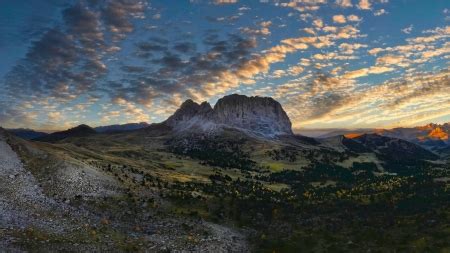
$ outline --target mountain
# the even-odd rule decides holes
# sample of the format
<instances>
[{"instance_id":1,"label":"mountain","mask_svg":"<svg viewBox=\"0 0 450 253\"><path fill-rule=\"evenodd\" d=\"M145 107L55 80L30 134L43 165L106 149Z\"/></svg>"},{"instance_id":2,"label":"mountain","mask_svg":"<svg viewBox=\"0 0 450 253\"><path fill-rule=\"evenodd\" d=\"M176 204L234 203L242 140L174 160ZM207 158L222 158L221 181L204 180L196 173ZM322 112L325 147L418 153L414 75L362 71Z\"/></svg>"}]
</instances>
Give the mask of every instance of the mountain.
<instances>
[{"instance_id":1,"label":"mountain","mask_svg":"<svg viewBox=\"0 0 450 253\"><path fill-rule=\"evenodd\" d=\"M390 129L357 129L351 130L347 129L335 130L320 136L320 138L328 138L334 136L344 135L348 137L357 136L365 134L376 134L388 137L400 139L408 141L419 145L435 152L445 154L450 146L450 141L449 137L450 133L450 123L438 124L431 123L427 125L407 128L403 127Z\"/></svg>"},{"instance_id":2,"label":"mountain","mask_svg":"<svg viewBox=\"0 0 450 253\"><path fill-rule=\"evenodd\" d=\"M415 143L432 150L439 152L440 149L450 146L449 134L450 134L450 123L440 124L435 124L431 123L423 126L408 128L383 129L375 131L379 134L390 137L399 138Z\"/></svg>"},{"instance_id":3,"label":"mountain","mask_svg":"<svg viewBox=\"0 0 450 253\"><path fill-rule=\"evenodd\" d=\"M100 126L93 129L99 133L114 133L130 131L141 129L149 126L151 124L149 124L145 122L142 122L138 123L118 124L114 125L102 126Z\"/></svg>"},{"instance_id":4,"label":"mountain","mask_svg":"<svg viewBox=\"0 0 450 253\"><path fill-rule=\"evenodd\" d=\"M20 129L7 129L7 131L23 139L29 140L38 138L43 137L48 135L48 133L41 132L30 129L18 128Z\"/></svg>"},{"instance_id":5,"label":"mountain","mask_svg":"<svg viewBox=\"0 0 450 253\"><path fill-rule=\"evenodd\" d=\"M335 136L348 135L359 135L369 133L374 133L375 131L375 129L369 129L362 128L364 129L331 129L328 131L322 130L325 132L317 136L317 138L327 138Z\"/></svg>"},{"instance_id":6,"label":"mountain","mask_svg":"<svg viewBox=\"0 0 450 253\"><path fill-rule=\"evenodd\" d=\"M191 100L185 101L177 111L170 117L164 123L172 127L177 131L192 130L199 131L214 131L225 128L233 128L255 135L266 137L273 137L283 135L293 135L291 127L291 121L282 107L278 102L271 98L265 97L248 97L244 95L233 94L219 99L213 109L209 103L205 102L198 104Z\"/></svg>"},{"instance_id":7,"label":"mountain","mask_svg":"<svg viewBox=\"0 0 450 253\"><path fill-rule=\"evenodd\" d=\"M171 127L176 131L195 130L201 130L203 131L212 130L218 127L215 121L215 117L213 108L206 102L201 103L203 104L198 104L192 100L188 99L182 104L178 110L163 123Z\"/></svg>"},{"instance_id":8,"label":"mountain","mask_svg":"<svg viewBox=\"0 0 450 253\"><path fill-rule=\"evenodd\" d=\"M379 155L381 159L392 161L397 161L404 162L422 160L435 160L440 157L416 144L401 139L388 137L377 134L364 134L360 135L344 135L344 143L349 147L355 147L350 144L348 140L352 140L357 142L362 145L366 149L362 152L373 152L378 155ZM357 149L352 151L358 151Z\"/></svg>"},{"instance_id":9,"label":"mountain","mask_svg":"<svg viewBox=\"0 0 450 253\"><path fill-rule=\"evenodd\" d=\"M189 99L166 121L133 131L96 133L95 129L83 125L41 138L46 142L24 140L0 129L0 241L0 250L24 252L106 251L133 252L252 252L268 252L349 251L364 252L375 249L385 252L388 247L405 251L417 251L417 241L421 242L425 225L430 244L419 244L436 253L441 245L447 245L446 226L449 222L448 186L450 175L450 162L417 144L401 139L373 133L352 133L325 138L313 138L292 134L289 119L279 104L274 99L231 95L219 100L214 107L205 102L198 104ZM397 240L391 240L392 234L397 238L407 238L400 246ZM442 137L441 130L436 130L432 135Z\"/></svg>"},{"instance_id":10,"label":"mountain","mask_svg":"<svg viewBox=\"0 0 450 253\"><path fill-rule=\"evenodd\" d=\"M56 142L67 138L74 137L84 137L97 134L97 133L94 129L87 125L83 124L76 127L68 129L68 130L57 132L41 137L34 139L35 141L48 142Z\"/></svg>"},{"instance_id":11,"label":"mountain","mask_svg":"<svg viewBox=\"0 0 450 253\"><path fill-rule=\"evenodd\" d=\"M272 98L268 97L246 97L248 96L233 94L235 95L226 96L218 100L218 101L214 107L214 111L217 116L218 122L234 127L248 130L268 136L281 135L285 134L292 135L292 123L280 104Z\"/></svg>"}]
</instances>

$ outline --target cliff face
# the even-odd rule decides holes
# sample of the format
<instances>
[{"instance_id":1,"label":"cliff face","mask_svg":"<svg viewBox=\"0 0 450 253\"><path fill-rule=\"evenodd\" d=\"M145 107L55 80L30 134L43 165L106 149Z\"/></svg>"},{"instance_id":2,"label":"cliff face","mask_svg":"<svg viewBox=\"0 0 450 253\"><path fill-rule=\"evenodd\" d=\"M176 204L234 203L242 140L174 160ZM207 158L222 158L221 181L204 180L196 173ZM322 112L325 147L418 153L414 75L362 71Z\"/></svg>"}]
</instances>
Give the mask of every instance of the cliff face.
<instances>
[{"instance_id":1,"label":"cliff face","mask_svg":"<svg viewBox=\"0 0 450 253\"><path fill-rule=\"evenodd\" d=\"M254 132L260 133L264 135L273 135L292 134L291 123L287 115L280 104L272 98L264 97L249 97L241 95L231 95L220 99L214 107L217 122L223 124L233 127L245 129Z\"/></svg>"},{"instance_id":2,"label":"cliff face","mask_svg":"<svg viewBox=\"0 0 450 253\"><path fill-rule=\"evenodd\" d=\"M191 100L185 101L181 106L165 123L177 130L194 130L198 129L205 130L212 130L224 127L236 128L245 131L259 135L268 136L272 137L278 135L293 134L289 118L279 103L273 99L264 97L249 97L242 95L233 94L219 99L213 109L206 101L199 105Z\"/></svg>"}]
</instances>

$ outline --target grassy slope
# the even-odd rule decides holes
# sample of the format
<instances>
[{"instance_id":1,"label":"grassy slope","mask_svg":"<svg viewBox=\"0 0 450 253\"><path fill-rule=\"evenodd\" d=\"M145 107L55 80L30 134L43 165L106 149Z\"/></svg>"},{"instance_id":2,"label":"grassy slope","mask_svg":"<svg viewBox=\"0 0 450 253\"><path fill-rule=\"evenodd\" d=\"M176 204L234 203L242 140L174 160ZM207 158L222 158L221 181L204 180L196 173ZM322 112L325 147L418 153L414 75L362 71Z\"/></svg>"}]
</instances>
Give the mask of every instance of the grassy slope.
<instances>
[{"instance_id":1,"label":"grassy slope","mask_svg":"<svg viewBox=\"0 0 450 253\"><path fill-rule=\"evenodd\" d=\"M141 131L124 134L101 135L79 138L67 139L54 144L40 143L31 144L38 150L43 150L54 157L54 160L64 160L76 164L89 164L98 168L107 175L115 177L123 186L132 192L131 197L122 196L130 206L139 205L137 196L152 196L152 212L165 210L183 218L193 213L209 220L234 225L245 224L253 226L255 221L241 221L260 215L252 212L252 207L246 207L249 217L236 219L241 207L234 206L243 195L232 193L208 193L209 189L201 185L211 185L210 177L219 174L224 177L229 176L234 182L238 179L256 183L261 183L268 193L279 197L276 193L299 187L299 185L281 181L260 180L259 176L270 176L273 172L283 173L286 169L301 172L316 163L335 164L351 172L354 162L375 164L378 170L383 170L382 163L375 155L366 153L356 154L346 154L343 149L333 150L329 148L337 145L327 143L318 145L295 140L284 142L265 141L257 139L250 139L240 146L244 153L248 153L251 160L256 162L256 170L252 171L208 165L204 161L171 152L166 143L174 136L153 134L144 135ZM434 249L443 247L441 238L433 242L435 232L437 237L448 236L448 227L435 227L421 239L419 231L421 224L417 222L409 223L417 216L400 216L399 225L380 231L372 231L364 227L364 221L359 221L354 224L340 221L340 207L335 206L335 192L339 192L338 196L353 203L346 207L352 210L352 205L367 206L374 200L369 200L372 194L377 199L393 190L389 188L390 180L379 179L379 189L366 182L358 182L350 188L345 185L345 191L340 189L342 181L321 177L317 179L302 185L309 185L301 198L294 200L318 210L311 213L305 210L304 215L316 214L321 220L315 229L304 225L294 226L288 235L272 234L270 227L261 228L254 242L261 251L296 252L301 249L305 250L326 251L377 248L381 242L389 237L403 240L399 247L405 249L427 249L427 245L435 245ZM32 168L48 167L49 159L35 159L22 152L22 155ZM213 185L214 188L236 191L241 188L227 183ZM330 210L321 214L320 207L314 206L323 201L329 202ZM329 232L325 224L335 224L339 224L338 234ZM391 250L397 246L393 240L378 250ZM107 201L93 205L103 206L100 211L115 205ZM241 137L233 132L227 132L225 138L233 140ZM436 210L444 221L449 221L448 212ZM159 179L142 182L141 174ZM276 160L269 152L284 150ZM416 235L408 238L405 231L415 231ZM285 156L290 155L295 150L295 162ZM409 184L405 182L394 188L401 189ZM373 236L373 233L385 233L390 236ZM328 194L325 200L316 194ZM376 193L362 192L374 188ZM392 196L395 201L404 196ZM359 236L355 231L366 231ZM195 184L194 191L188 184ZM427 220L428 213L421 219ZM273 224L283 223L281 219ZM287 237L283 239L278 238L282 235ZM279 207L281 214L284 207ZM387 220L383 215L380 220ZM222 207L225 203L229 208ZM112 169L108 170L110 164Z\"/></svg>"}]
</instances>

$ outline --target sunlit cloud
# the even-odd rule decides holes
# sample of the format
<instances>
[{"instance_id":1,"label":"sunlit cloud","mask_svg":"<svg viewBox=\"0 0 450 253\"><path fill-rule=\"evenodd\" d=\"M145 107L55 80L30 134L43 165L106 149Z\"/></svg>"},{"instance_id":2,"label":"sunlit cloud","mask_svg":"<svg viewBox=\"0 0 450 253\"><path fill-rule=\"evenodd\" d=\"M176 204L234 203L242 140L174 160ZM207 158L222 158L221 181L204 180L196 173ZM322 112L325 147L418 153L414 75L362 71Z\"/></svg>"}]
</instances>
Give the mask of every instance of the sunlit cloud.
<instances>
[{"instance_id":1,"label":"sunlit cloud","mask_svg":"<svg viewBox=\"0 0 450 253\"><path fill-rule=\"evenodd\" d=\"M346 23L346 19L344 15L334 15L333 17L333 21L336 23L342 23L340 24L345 23Z\"/></svg>"},{"instance_id":2,"label":"sunlit cloud","mask_svg":"<svg viewBox=\"0 0 450 253\"><path fill-rule=\"evenodd\" d=\"M371 5L370 0L359 0L358 7L360 9L365 10L369 10L371 9Z\"/></svg>"},{"instance_id":3,"label":"sunlit cloud","mask_svg":"<svg viewBox=\"0 0 450 253\"><path fill-rule=\"evenodd\" d=\"M447 24L449 10L435 7L433 2L406 3L381 0L342 0L258 1L251 3L234 0L194 0L183 3L193 10L203 10L201 15L179 12L170 4L136 0L78 1L62 6L50 23L36 29L33 24L27 24L30 30L10 29L3 33L6 39L0 40L1 70L5 73L0 82L0 121L3 126L55 129L82 123L94 125L144 121L159 122L174 112L185 99L191 98L198 102L207 101L213 104L220 96L236 92L251 95L273 96L283 104L296 127L369 127L388 126L401 124L408 125L448 115L448 64L450 57L450 28ZM425 12L420 20L405 14L413 9L420 9ZM29 40L18 49L13 46ZM390 22L393 17L402 22ZM25 34L29 34L30 38L24 39Z\"/></svg>"}]
</instances>

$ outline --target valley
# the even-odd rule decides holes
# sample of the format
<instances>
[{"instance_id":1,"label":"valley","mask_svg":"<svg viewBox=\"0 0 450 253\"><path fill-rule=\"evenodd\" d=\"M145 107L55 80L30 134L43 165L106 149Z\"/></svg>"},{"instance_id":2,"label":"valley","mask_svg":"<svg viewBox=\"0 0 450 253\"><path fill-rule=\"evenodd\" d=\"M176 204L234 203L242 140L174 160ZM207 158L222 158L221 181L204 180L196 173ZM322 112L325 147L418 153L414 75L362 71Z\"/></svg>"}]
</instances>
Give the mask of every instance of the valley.
<instances>
[{"instance_id":1,"label":"valley","mask_svg":"<svg viewBox=\"0 0 450 253\"><path fill-rule=\"evenodd\" d=\"M267 123L273 119L265 111L270 110L270 103L252 119L235 116L233 125L215 123L214 116L208 116L208 124L203 123L205 112L189 102L191 108L182 107L167 121L131 131L99 133L84 125L59 133L55 133L33 141L24 140L2 130L3 164L11 164L4 159L11 159L20 172L1 171L6 183L22 178L18 174L28 175L22 191L34 191L40 196L32 196L33 200L43 199L32 207L20 201L10 202L11 197L5 189L1 192L2 199L15 205L4 205L0 224L9 224L0 228L1 245L8 249L69 251L73 250L102 251L116 250L135 252L248 252L269 252L402 251L415 252L448 250L450 197L449 190L450 164L447 158L411 142L377 134L343 135L316 139L288 133L271 134L284 126L245 129L252 121L260 122L258 115L265 115ZM245 113L247 100L255 104L254 98L246 98L238 103ZM208 125L208 128L196 128L195 124Z\"/></svg>"}]
</instances>

